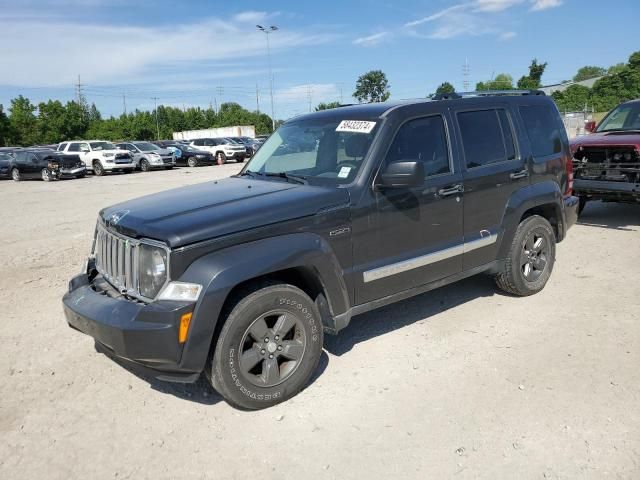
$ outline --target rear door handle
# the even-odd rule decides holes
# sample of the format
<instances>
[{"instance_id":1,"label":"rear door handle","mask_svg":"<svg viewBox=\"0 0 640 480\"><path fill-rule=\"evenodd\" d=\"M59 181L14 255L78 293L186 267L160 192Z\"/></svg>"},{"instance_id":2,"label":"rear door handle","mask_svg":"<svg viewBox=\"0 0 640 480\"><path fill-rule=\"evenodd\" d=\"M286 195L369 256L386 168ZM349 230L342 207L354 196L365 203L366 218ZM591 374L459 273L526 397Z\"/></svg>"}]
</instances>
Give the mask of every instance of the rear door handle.
<instances>
[{"instance_id":1,"label":"rear door handle","mask_svg":"<svg viewBox=\"0 0 640 480\"><path fill-rule=\"evenodd\" d=\"M514 172L510 174L510 178L514 180L528 177L529 175L529 173L527 169L522 170L517 172Z\"/></svg>"},{"instance_id":2,"label":"rear door handle","mask_svg":"<svg viewBox=\"0 0 640 480\"><path fill-rule=\"evenodd\" d=\"M456 185L445 187L441 189L438 190L438 194L440 197L444 197L464 192L464 187L460 184L456 184Z\"/></svg>"}]
</instances>

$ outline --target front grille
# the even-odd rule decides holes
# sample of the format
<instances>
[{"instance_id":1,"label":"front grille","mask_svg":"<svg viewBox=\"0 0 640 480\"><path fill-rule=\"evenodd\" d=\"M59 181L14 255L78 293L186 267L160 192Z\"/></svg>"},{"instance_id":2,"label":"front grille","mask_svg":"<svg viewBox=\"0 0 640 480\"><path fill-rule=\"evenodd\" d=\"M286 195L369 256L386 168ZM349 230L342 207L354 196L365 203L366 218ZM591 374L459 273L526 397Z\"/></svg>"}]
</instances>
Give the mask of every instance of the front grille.
<instances>
[{"instance_id":1,"label":"front grille","mask_svg":"<svg viewBox=\"0 0 640 480\"><path fill-rule=\"evenodd\" d=\"M125 159L129 160L131 158L130 154L126 153L119 153L115 154L115 159Z\"/></svg>"},{"instance_id":2,"label":"front grille","mask_svg":"<svg viewBox=\"0 0 640 480\"><path fill-rule=\"evenodd\" d=\"M94 253L96 265L96 269L115 287L122 293L139 297L138 270L139 242L116 235L108 231L100 224L98 224L94 248Z\"/></svg>"}]
</instances>

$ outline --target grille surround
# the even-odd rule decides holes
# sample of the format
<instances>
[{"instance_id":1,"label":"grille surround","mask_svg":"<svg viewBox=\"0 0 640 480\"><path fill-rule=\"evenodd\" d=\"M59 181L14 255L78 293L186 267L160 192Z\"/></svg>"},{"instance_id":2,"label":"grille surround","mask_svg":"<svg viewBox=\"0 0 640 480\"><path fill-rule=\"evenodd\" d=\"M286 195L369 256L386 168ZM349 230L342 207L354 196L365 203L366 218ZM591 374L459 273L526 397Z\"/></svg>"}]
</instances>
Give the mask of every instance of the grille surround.
<instances>
[{"instance_id":1,"label":"grille surround","mask_svg":"<svg viewBox=\"0 0 640 480\"><path fill-rule=\"evenodd\" d=\"M115 288L123 295L147 302L151 302L155 299L142 295L139 289L140 281L140 269L139 262L141 245L156 247L165 250L167 261L165 282L158 291L158 295L170 281L170 249L163 243L147 239L134 239L109 230L103 223L99 221L96 228L92 250L92 255L95 260L96 270Z\"/></svg>"}]
</instances>

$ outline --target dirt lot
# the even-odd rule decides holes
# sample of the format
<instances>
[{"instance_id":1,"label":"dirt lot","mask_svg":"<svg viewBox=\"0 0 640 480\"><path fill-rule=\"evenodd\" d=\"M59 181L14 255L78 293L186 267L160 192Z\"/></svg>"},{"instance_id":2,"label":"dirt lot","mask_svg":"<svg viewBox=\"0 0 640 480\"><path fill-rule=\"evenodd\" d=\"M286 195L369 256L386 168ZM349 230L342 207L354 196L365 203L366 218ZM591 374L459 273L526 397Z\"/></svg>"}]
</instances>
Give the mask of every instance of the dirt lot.
<instances>
[{"instance_id":1,"label":"dirt lot","mask_svg":"<svg viewBox=\"0 0 640 480\"><path fill-rule=\"evenodd\" d=\"M89 248L98 209L140 195L233 174L237 165L56 182L0 182L0 228L3 236L0 254L0 304L3 314L0 398L0 479L69 479L178 478L182 479L311 478L359 479L364 478L517 478L521 479L640 478L640 207L595 204L587 206L582 220L558 248L558 261L550 282L542 294L522 299L500 295L487 277L477 277L356 318L339 337L329 338L317 377L305 391L289 402L265 411L246 413L229 408L204 382L187 386L162 383L141 378L95 351L92 339L66 327L60 301L69 278L78 271Z\"/></svg>"}]
</instances>

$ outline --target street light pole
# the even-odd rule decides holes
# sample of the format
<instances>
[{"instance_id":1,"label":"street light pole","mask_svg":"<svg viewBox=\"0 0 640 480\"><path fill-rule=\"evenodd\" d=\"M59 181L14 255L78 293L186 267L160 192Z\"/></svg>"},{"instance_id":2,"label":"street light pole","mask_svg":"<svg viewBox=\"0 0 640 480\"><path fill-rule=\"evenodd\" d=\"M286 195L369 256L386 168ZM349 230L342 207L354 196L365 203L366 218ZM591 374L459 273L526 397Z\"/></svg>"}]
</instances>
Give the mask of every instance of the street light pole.
<instances>
[{"instance_id":1,"label":"street light pole","mask_svg":"<svg viewBox=\"0 0 640 480\"><path fill-rule=\"evenodd\" d=\"M271 107L272 127L272 131L275 131L275 117L274 110L273 87L273 76L271 67L270 50L270 42L269 35L274 32L278 30L277 26L264 27L260 25L256 25L257 29L265 33L266 34L267 44L268 65L268 69L270 84L270 97Z\"/></svg>"},{"instance_id":2,"label":"street light pole","mask_svg":"<svg viewBox=\"0 0 640 480\"><path fill-rule=\"evenodd\" d=\"M156 118L157 134L157 140L160 140L159 121L158 116L157 103L158 97L152 97L155 103L155 114Z\"/></svg>"}]
</instances>

